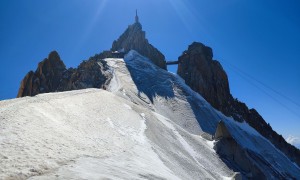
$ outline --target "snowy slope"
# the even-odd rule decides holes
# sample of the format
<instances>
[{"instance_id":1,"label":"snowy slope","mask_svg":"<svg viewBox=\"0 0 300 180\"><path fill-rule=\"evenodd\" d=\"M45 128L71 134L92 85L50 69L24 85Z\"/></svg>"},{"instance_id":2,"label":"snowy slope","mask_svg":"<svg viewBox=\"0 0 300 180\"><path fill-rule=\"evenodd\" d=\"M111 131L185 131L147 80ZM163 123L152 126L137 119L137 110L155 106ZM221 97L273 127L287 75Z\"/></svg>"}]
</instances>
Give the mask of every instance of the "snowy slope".
<instances>
[{"instance_id":1,"label":"snowy slope","mask_svg":"<svg viewBox=\"0 0 300 180\"><path fill-rule=\"evenodd\" d=\"M155 66L151 62L134 51L130 51L123 59L106 59L114 76L107 90L91 89L58 93L51 93L4 101L0 101L0 179L10 178L49 179L167 179L230 179L237 174L226 165L213 148L216 142L203 137L203 133L214 134L219 121L223 120L235 140L244 148L259 156L272 167L263 167L269 178L276 178L272 170L279 172L283 175L288 174L300 179L300 169L246 123L238 123L216 111L199 95L186 86L179 77Z\"/></svg>"},{"instance_id":2,"label":"snowy slope","mask_svg":"<svg viewBox=\"0 0 300 180\"><path fill-rule=\"evenodd\" d=\"M190 133L198 135L204 131L210 134L214 134L218 123L221 119L225 123L234 139L244 148L255 156L259 156L263 163L254 158L254 160L263 171L268 178L278 178L278 175L282 175L282 177L289 177L285 174L289 174L298 179L300 179L300 169L293 163L282 153L273 146L268 140L263 137L255 130L246 123L239 123L217 111L199 95L186 86L182 79L176 75L167 72L148 62L147 58L142 57L136 51L132 51L125 57L126 65L139 92L145 93L147 97L153 101L153 109L157 112L170 119L178 125Z\"/></svg>"}]
</instances>

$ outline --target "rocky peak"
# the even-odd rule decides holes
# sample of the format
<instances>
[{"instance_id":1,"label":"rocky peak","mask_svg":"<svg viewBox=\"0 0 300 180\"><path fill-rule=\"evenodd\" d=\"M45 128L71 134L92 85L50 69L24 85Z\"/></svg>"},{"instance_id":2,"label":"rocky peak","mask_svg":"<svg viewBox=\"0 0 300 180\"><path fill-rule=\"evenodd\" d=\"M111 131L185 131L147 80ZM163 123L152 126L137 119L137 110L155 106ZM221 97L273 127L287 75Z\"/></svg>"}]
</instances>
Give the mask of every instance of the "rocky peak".
<instances>
[{"instance_id":1,"label":"rocky peak","mask_svg":"<svg viewBox=\"0 0 300 180\"><path fill-rule=\"evenodd\" d=\"M56 52L58 51L52 51L48 56L48 60L52 67L53 67L57 70L63 70L61 69L65 70L66 66L65 65L61 59L58 53Z\"/></svg>"},{"instance_id":2,"label":"rocky peak","mask_svg":"<svg viewBox=\"0 0 300 180\"><path fill-rule=\"evenodd\" d=\"M52 51L48 56L48 58L46 58L38 64L38 66L35 72L31 71L26 75L22 81L18 92L17 97L29 96L33 96L40 93L52 92L53 91L58 87L60 80L66 68L65 64L63 62L56 51Z\"/></svg>"},{"instance_id":3,"label":"rocky peak","mask_svg":"<svg viewBox=\"0 0 300 180\"><path fill-rule=\"evenodd\" d=\"M149 58L153 63L160 67L164 69L166 69L166 63L164 55L161 52L148 42L145 35L145 31L142 30L142 26L140 22L138 21L137 21L133 24L128 26L128 27L125 31L118 39L113 42L112 46L111 51L123 51L126 53L130 51L131 50L135 50L139 52L142 55Z\"/></svg>"},{"instance_id":4,"label":"rocky peak","mask_svg":"<svg viewBox=\"0 0 300 180\"><path fill-rule=\"evenodd\" d=\"M27 74L21 82L17 97L32 96L42 93L54 92L59 91L66 91L79 89L90 88L105 88L105 84L110 81L111 77L112 77L105 62L92 58L88 61L84 61L76 68L72 68L66 69L65 65L56 51L52 51L44 60L39 63L37 68L35 72L31 71Z\"/></svg>"},{"instance_id":5,"label":"rocky peak","mask_svg":"<svg viewBox=\"0 0 300 180\"><path fill-rule=\"evenodd\" d=\"M212 60L213 56L213 52L211 48L199 42L194 42L190 45L189 45L187 53L188 52L192 54L199 54L204 55L207 60Z\"/></svg>"},{"instance_id":6,"label":"rocky peak","mask_svg":"<svg viewBox=\"0 0 300 180\"><path fill-rule=\"evenodd\" d=\"M52 51L48 56L48 58L46 58L38 64L38 67L36 71L37 71L41 74L49 73L49 75L56 75L62 71L66 70L66 67L62 60L61 60L59 55L56 51Z\"/></svg>"},{"instance_id":7,"label":"rocky peak","mask_svg":"<svg viewBox=\"0 0 300 180\"><path fill-rule=\"evenodd\" d=\"M182 55L178 58L178 68L177 72L193 90L200 93L206 100L212 104L212 106L218 109L225 104L228 99L229 99L230 93L228 79L226 74L219 62L212 59L213 55L212 49L198 42L193 42L188 48L188 50L184 51Z\"/></svg>"},{"instance_id":8,"label":"rocky peak","mask_svg":"<svg viewBox=\"0 0 300 180\"><path fill-rule=\"evenodd\" d=\"M193 90L200 94L215 108L224 114L233 118L238 121L242 121L244 120L255 129L263 136L271 142L284 153L293 161L300 165L300 150L287 143L281 135L277 134L255 109L249 109L246 104L237 100L231 95L227 75L218 61L212 59L213 55L212 49L202 44L203 43L193 42L188 48L178 59L178 68L177 72Z\"/></svg>"}]
</instances>

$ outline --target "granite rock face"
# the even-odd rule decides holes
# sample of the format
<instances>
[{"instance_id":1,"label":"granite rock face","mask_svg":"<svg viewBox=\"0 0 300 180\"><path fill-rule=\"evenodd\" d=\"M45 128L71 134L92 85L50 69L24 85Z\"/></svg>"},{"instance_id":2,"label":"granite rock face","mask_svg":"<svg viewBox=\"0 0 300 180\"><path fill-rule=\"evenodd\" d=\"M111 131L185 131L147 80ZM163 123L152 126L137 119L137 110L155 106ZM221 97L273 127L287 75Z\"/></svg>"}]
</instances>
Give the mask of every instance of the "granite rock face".
<instances>
[{"instance_id":1,"label":"granite rock face","mask_svg":"<svg viewBox=\"0 0 300 180\"><path fill-rule=\"evenodd\" d=\"M226 115L231 117L240 122L244 120L251 126L257 130L257 131L271 142L279 149L300 166L300 150L289 144L285 140L281 135L277 134L255 109L249 109L246 104L239 101L232 96L230 92L228 79L226 73L219 62L213 59L212 49L202 44L203 43L193 42L188 48L178 59L178 68L177 73L184 79L186 84L190 86L195 91L202 95L212 106Z\"/></svg>"},{"instance_id":2,"label":"granite rock face","mask_svg":"<svg viewBox=\"0 0 300 180\"><path fill-rule=\"evenodd\" d=\"M214 147L217 153L221 158L226 160L228 166L236 172L252 172L250 173L244 173L245 178L250 179L267 179L267 178L264 174L263 169L259 168L265 166L265 164L263 160L259 162L258 159L260 160L260 158L252 158L254 157L258 157L257 153L256 153L244 148L235 140L226 126L222 120L218 124L215 134L214 138L218 140ZM277 174L276 174L277 177L283 178L285 178L281 176ZM275 173L277 171L273 171L275 175ZM239 178L242 179L242 177Z\"/></svg>"},{"instance_id":3,"label":"granite rock face","mask_svg":"<svg viewBox=\"0 0 300 180\"><path fill-rule=\"evenodd\" d=\"M108 66L107 66L105 61L100 60L98 61L94 59L91 59L87 61L84 61L79 65L77 69L71 69L73 68L68 69L64 75L61 80L61 82L57 90L58 91L65 91L81 89L90 88L100 88L105 89L107 84L109 83L112 76L110 72L108 70Z\"/></svg>"},{"instance_id":4,"label":"granite rock face","mask_svg":"<svg viewBox=\"0 0 300 180\"><path fill-rule=\"evenodd\" d=\"M212 106L218 109L227 103L227 102L230 97L230 93L228 80L227 75L218 61L212 60L213 54L212 49L200 43L195 42L189 46L187 51L184 51L182 55L178 59L179 64L177 73L185 80L186 84L190 86L194 90L199 93L207 100L212 104Z\"/></svg>"},{"instance_id":5,"label":"granite rock face","mask_svg":"<svg viewBox=\"0 0 300 180\"><path fill-rule=\"evenodd\" d=\"M72 68L66 69L66 67L56 51L51 52L48 57L39 63L36 72L31 71L26 75L22 81L18 92L17 97L32 96L42 93L73 90L88 88L105 88L106 84L109 83L112 76L106 64L107 63L101 59L108 58L120 58L132 49L137 51L144 56L150 59L153 63L166 70L166 63L164 55L160 51L150 44L145 37L145 33L142 29L142 26L136 18L136 22L128 27L124 33L119 38L119 39L113 42L112 47L110 51L105 51L92 57L88 61L84 61L76 68Z\"/></svg>"},{"instance_id":6,"label":"granite rock face","mask_svg":"<svg viewBox=\"0 0 300 180\"><path fill-rule=\"evenodd\" d=\"M112 76L108 69L105 61L99 60L95 58L91 58L87 61L83 61L77 68L72 68L66 69L66 67L56 51L54 51L49 54L48 58L45 59L38 64L38 67L35 72L31 71L26 75L22 81L18 92L17 97L32 96L42 93L54 92L74 90L88 88L105 88L105 86L110 80Z\"/></svg>"},{"instance_id":7,"label":"granite rock face","mask_svg":"<svg viewBox=\"0 0 300 180\"><path fill-rule=\"evenodd\" d=\"M33 96L40 93L53 92L56 90L60 83L60 79L62 78L63 74L66 70L66 66L65 65L60 58L57 52L56 51L52 51L49 55L49 56L39 63L37 68L35 72L31 71L25 76L21 83L21 85L19 89L17 97L29 96Z\"/></svg>"},{"instance_id":8,"label":"granite rock face","mask_svg":"<svg viewBox=\"0 0 300 180\"><path fill-rule=\"evenodd\" d=\"M142 55L149 58L152 62L161 68L166 69L166 63L164 55L157 49L152 45L149 43L145 36L145 31L142 30L142 25L138 22L128 26L124 33L120 36L118 40L114 41L112 45L111 51L121 51L125 53L129 52L131 50L135 50L139 52Z\"/></svg>"}]
</instances>

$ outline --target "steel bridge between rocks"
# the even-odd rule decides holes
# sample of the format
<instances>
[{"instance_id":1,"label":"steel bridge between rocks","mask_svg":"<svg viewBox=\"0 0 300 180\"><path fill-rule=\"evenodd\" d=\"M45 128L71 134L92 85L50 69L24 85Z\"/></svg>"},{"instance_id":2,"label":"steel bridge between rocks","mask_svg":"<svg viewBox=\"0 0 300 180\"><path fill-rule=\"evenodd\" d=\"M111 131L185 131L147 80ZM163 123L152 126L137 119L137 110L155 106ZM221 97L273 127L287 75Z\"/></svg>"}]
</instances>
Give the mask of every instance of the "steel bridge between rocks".
<instances>
[{"instance_id":1,"label":"steel bridge between rocks","mask_svg":"<svg viewBox=\"0 0 300 180\"><path fill-rule=\"evenodd\" d=\"M174 65L178 64L178 61L168 61L167 60L166 65Z\"/></svg>"}]
</instances>

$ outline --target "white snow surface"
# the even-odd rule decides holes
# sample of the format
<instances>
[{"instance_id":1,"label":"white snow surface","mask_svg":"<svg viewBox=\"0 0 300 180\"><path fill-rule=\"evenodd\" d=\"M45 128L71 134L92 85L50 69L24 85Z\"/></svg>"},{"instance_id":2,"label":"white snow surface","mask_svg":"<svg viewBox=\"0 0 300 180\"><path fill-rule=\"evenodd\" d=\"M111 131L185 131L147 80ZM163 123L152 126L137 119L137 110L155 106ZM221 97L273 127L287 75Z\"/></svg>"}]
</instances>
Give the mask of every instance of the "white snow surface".
<instances>
[{"instance_id":1,"label":"white snow surface","mask_svg":"<svg viewBox=\"0 0 300 180\"><path fill-rule=\"evenodd\" d=\"M300 169L264 138L246 123L239 123L225 116L214 109L199 95L186 86L181 78L157 67L148 59L131 50L123 59L105 58L113 73L113 77L106 91L99 89L89 89L56 93L41 94L34 97L27 97L0 101L0 179L172 179L232 179L235 173L221 160L213 148L215 141L207 140L200 135L205 132L213 135L219 121L223 120L234 139L244 147L259 154L277 170L283 173L288 173L299 179Z\"/></svg>"},{"instance_id":2,"label":"white snow surface","mask_svg":"<svg viewBox=\"0 0 300 180\"><path fill-rule=\"evenodd\" d=\"M293 145L299 149L300 149L300 137L295 136L291 135L288 135L285 139L287 142Z\"/></svg>"}]
</instances>

